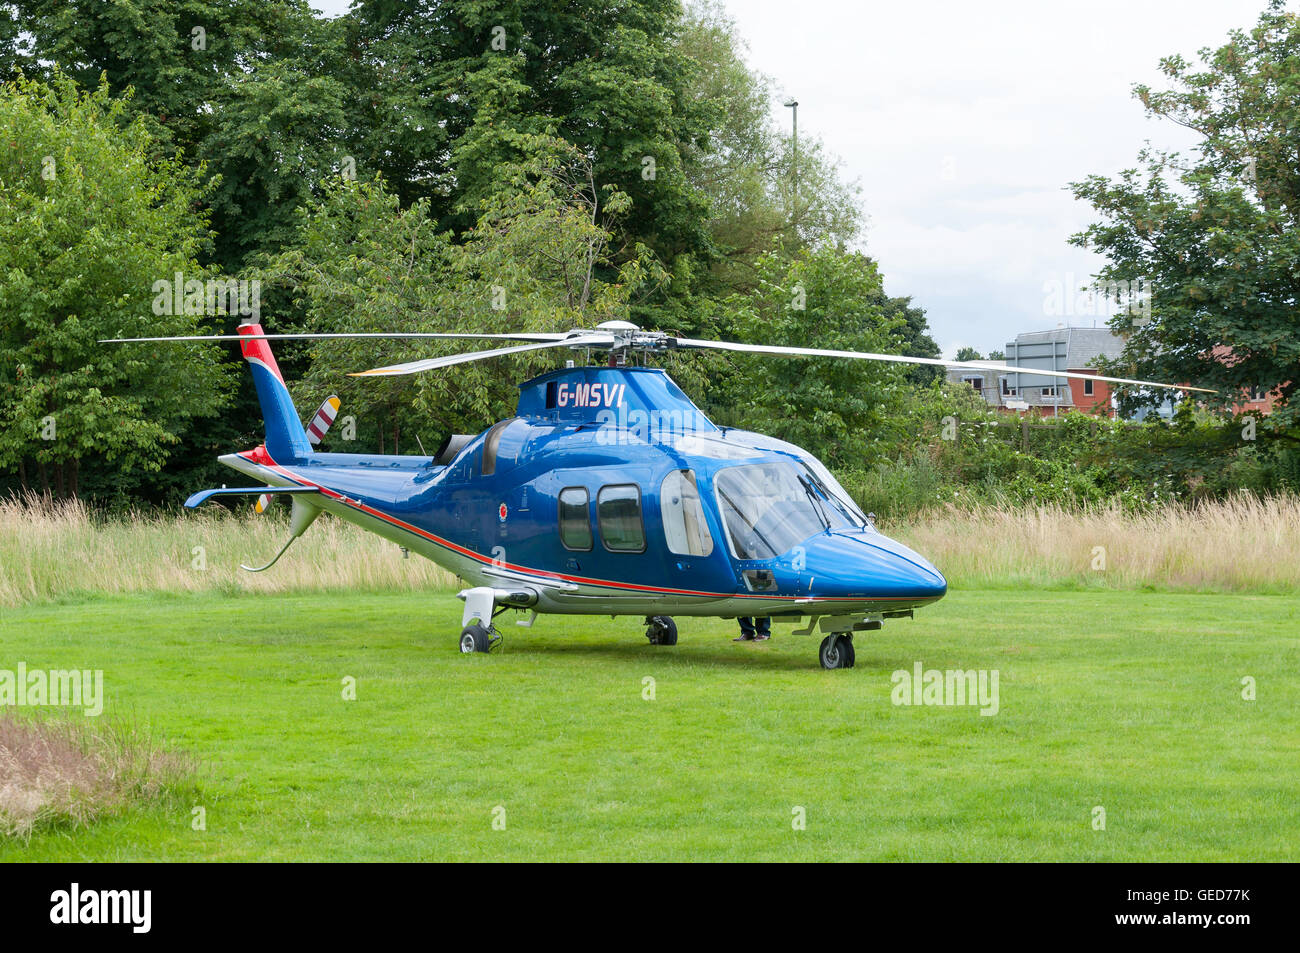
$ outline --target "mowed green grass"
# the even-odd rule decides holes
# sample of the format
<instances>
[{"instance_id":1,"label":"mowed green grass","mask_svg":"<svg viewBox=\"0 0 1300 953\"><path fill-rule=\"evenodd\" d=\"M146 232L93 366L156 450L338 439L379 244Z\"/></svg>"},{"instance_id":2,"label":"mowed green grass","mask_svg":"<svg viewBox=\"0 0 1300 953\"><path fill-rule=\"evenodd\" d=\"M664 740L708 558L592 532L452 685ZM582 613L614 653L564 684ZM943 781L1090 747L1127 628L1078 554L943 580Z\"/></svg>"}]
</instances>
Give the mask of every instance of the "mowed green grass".
<instances>
[{"instance_id":1,"label":"mowed green grass","mask_svg":"<svg viewBox=\"0 0 1300 953\"><path fill-rule=\"evenodd\" d=\"M733 644L731 621L683 619L677 648L650 647L635 619L542 617L532 631L505 624L505 650L485 657L458 653L460 605L451 594L271 596L188 595L120 597L7 610L0 617L0 668L103 668L109 702L105 717L132 719L200 760L207 831L193 831L189 804L135 811L79 830L49 830L0 845L5 860L913 860L1295 860L1300 857L1300 612L1295 598L1111 592L957 591L932 608L857 638L857 668L826 672L816 666L817 637L797 637L780 625L769 644ZM998 669L1001 711L892 705L890 673L919 661L927 668ZM1242 700L1242 677L1256 679L1257 700ZM356 678L356 701L342 699L344 677ZM1094 807L1105 808L1105 830L1093 830ZM796 808L803 808L807 829L793 830ZM504 809L505 830L492 827L496 808ZM654 701L643 698L646 677L654 678Z\"/></svg>"}]
</instances>

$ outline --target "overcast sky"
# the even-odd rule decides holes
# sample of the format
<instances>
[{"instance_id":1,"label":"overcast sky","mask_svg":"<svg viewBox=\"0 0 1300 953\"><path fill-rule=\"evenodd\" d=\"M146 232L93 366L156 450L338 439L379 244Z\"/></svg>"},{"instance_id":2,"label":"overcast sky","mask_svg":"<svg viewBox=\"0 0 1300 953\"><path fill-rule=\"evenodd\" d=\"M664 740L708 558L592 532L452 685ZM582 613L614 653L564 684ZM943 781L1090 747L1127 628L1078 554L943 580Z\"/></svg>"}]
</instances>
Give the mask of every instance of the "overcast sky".
<instances>
[{"instance_id":1,"label":"overcast sky","mask_svg":"<svg viewBox=\"0 0 1300 953\"><path fill-rule=\"evenodd\" d=\"M1164 148L1185 149L1194 143L1191 134L1166 121L1147 120L1130 90L1135 82L1161 85L1158 60L1177 52L1190 59L1202 47L1220 45L1231 28L1253 26L1267 0L930 0L924 3L839 0L724 0L750 46L750 63L799 101L799 133L819 136L842 161L847 177L860 181L868 226L862 246L879 261L889 295L910 295L926 310L934 335L948 357L964 344L984 352L1001 347L1018 332L1056 327L1058 323L1093 326L1094 315L1060 315L1047 304L1052 286L1081 286L1098 267L1098 257L1067 244L1067 238L1093 220L1090 207L1073 200L1065 186L1092 173L1112 174L1133 164L1144 139ZM348 0L313 0L313 5L332 16L345 11ZM773 110L786 125L790 114L777 103Z\"/></svg>"}]
</instances>

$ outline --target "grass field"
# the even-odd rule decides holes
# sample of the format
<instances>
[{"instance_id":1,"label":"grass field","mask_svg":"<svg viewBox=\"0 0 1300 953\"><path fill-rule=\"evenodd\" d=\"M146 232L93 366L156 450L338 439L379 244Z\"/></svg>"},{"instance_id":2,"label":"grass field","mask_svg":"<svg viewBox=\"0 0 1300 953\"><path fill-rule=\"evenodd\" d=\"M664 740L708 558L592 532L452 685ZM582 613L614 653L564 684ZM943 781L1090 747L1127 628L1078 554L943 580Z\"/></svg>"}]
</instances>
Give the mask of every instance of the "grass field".
<instances>
[{"instance_id":1,"label":"grass field","mask_svg":"<svg viewBox=\"0 0 1300 953\"><path fill-rule=\"evenodd\" d=\"M534 630L507 628L503 653L465 657L456 650L460 605L449 592L344 595L182 593L118 595L28 605L0 612L0 667L103 668L108 704L103 718L136 722L199 762L198 803L142 808L76 830L55 828L0 842L4 860L511 859L1300 860L1300 603L1293 596L1007 590L956 590L931 609L857 638L857 668L826 672L816 667L816 641L779 627L769 644L735 645L732 622L683 620L677 648L650 647L635 620L542 618ZM908 707L891 705L891 672L924 667L998 670L1001 710L988 718L973 707ZM192 806L206 808L206 831L191 830ZM1258 699L1242 700L1244 676L1256 678ZM344 677L356 678L356 701L342 699ZM793 830L796 807L806 813L806 830ZM1093 829L1096 807L1105 808L1105 830ZM654 678L654 701L643 699L645 677Z\"/></svg>"}]
</instances>

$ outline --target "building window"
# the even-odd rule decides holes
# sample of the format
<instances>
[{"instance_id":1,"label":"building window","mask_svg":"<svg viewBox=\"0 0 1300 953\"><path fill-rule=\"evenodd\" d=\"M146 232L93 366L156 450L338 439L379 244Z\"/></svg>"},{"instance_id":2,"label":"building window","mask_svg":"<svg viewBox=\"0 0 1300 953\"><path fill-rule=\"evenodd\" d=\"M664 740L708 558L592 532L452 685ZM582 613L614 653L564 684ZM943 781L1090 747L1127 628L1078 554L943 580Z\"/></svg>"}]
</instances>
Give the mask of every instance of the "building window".
<instances>
[{"instance_id":1,"label":"building window","mask_svg":"<svg viewBox=\"0 0 1300 953\"><path fill-rule=\"evenodd\" d=\"M642 519L639 487L633 484L603 486L598 493L597 510L601 536L607 550L619 552L642 552L645 548L645 537Z\"/></svg>"},{"instance_id":2,"label":"building window","mask_svg":"<svg viewBox=\"0 0 1300 953\"><path fill-rule=\"evenodd\" d=\"M1089 379L1088 379L1083 382L1083 392L1085 396L1094 396L1094 381Z\"/></svg>"},{"instance_id":3,"label":"building window","mask_svg":"<svg viewBox=\"0 0 1300 953\"><path fill-rule=\"evenodd\" d=\"M1045 386L1041 388L1041 397L1044 399L1056 399L1058 395L1056 386Z\"/></svg>"},{"instance_id":4,"label":"building window","mask_svg":"<svg viewBox=\"0 0 1300 953\"><path fill-rule=\"evenodd\" d=\"M694 472L688 469L671 471L663 481L660 494L660 506L666 541L670 552L681 555L709 556L713 549L713 540L707 524L698 489Z\"/></svg>"},{"instance_id":5,"label":"building window","mask_svg":"<svg viewBox=\"0 0 1300 953\"><path fill-rule=\"evenodd\" d=\"M972 388L978 392L982 393L983 387L983 377L963 376L962 381L969 383Z\"/></svg>"},{"instance_id":6,"label":"building window","mask_svg":"<svg viewBox=\"0 0 1300 953\"><path fill-rule=\"evenodd\" d=\"M588 551L593 548L593 542L590 515L588 490L580 487L571 487L561 490L559 497L559 524L561 541L567 550Z\"/></svg>"}]
</instances>

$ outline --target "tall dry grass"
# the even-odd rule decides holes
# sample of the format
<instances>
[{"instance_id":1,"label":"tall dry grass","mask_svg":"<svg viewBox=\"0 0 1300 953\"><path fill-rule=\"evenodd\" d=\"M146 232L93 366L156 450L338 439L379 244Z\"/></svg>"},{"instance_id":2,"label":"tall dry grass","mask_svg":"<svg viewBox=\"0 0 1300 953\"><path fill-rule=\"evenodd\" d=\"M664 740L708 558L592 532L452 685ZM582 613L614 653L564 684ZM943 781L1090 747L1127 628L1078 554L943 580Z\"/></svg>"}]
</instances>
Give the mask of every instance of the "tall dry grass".
<instances>
[{"instance_id":1,"label":"tall dry grass","mask_svg":"<svg viewBox=\"0 0 1300 953\"><path fill-rule=\"evenodd\" d=\"M403 560L398 546L329 516L322 516L270 572L255 575L238 570L239 562L261 563L280 548L289 531L284 516L237 516L215 507L195 513L98 520L78 501L51 502L34 499L0 501L0 606L14 606L82 594L170 591L257 592L444 589L456 584L453 576L418 555ZM1080 511L1053 506L1019 508L1006 505L965 510L948 507L883 529L931 559L955 586L1065 586L1144 587L1229 591L1291 592L1300 590L1300 498L1240 496L1223 502L1169 506L1144 513L1130 513L1115 505ZM195 547L203 548L207 570L194 569Z\"/></svg>"},{"instance_id":2,"label":"tall dry grass","mask_svg":"<svg viewBox=\"0 0 1300 953\"><path fill-rule=\"evenodd\" d=\"M404 559L398 546L324 513L269 572L254 574L238 569L241 562L259 566L277 552L288 537L287 517L281 514L236 516L217 506L179 515L139 515L101 520L77 500L54 501L33 497L0 499L0 606L12 606L82 594L172 591L274 592L349 589L404 590L450 587L456 580L432 562L414 555Z\"/></svg>"},{"instance_id":3,"label":"tall dry grass","mask_svg":"<svg viewBox=\"0 0 1300 953\"><path fill-rule=\"evenodd\" d=\"M134 807L151 805L195 788L197 763L185 755L164 750L137 727L110 722L99 723L46 720L0 712L0 836L28 837L35 828L53 825L85 826L96 819Z\"/></svg>"},{"instance_id":4,"label":"tall dry grass","mask_svg":"<svg viewBox=\"0 0 1300 953\"><path fill-rule=\"evenodd\" d=\"M925 555L943 571L952 585L973 587L1067 585L1226 591L1291 592L1300 590L1300 496L1260 497L1245 494L1222 501L1192 505L1174 504L1145 512L1126 512L1116 504L1078 511L1050 505L1023 509L1006 505L965 510L950 507L932 512L913 524L881 528Z\"/></svg>"}]
</instances>

